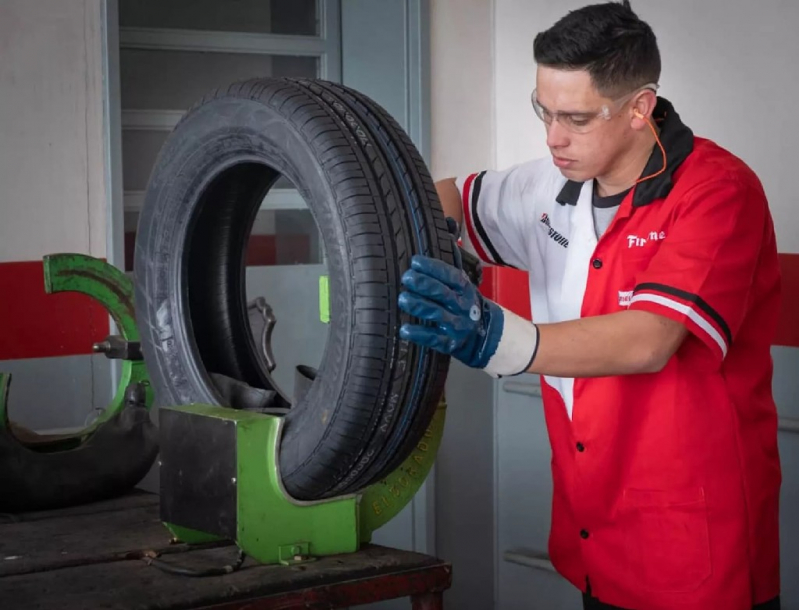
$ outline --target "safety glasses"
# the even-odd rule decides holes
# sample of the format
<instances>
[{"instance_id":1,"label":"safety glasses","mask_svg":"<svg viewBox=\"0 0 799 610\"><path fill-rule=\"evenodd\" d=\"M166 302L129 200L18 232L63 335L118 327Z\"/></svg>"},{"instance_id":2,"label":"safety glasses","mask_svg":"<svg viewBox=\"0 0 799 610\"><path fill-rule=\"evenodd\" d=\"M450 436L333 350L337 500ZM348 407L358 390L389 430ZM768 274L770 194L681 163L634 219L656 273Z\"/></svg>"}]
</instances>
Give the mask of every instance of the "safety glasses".
<instances>
[{"instance_id":1,"label":"safety glasses","mask_svg":"<svg viewBox=\"0 0 799 610\"><path fill-rule=\"evenodd\" d=\"M638 93L644 90L649 89L656 92L659 86L655 83L650 83L636 89L622 97L612 101L609 105L604 105L598 110L579 112L569 112L551 111L540 104L537 97L535 88L531 95L531 100L536 116L547 125L551 125L556 120L564 127L573 133L582 134L590 132L598 126L601 120L609 120L631 99Z\"/></svg>"}]
</instances>

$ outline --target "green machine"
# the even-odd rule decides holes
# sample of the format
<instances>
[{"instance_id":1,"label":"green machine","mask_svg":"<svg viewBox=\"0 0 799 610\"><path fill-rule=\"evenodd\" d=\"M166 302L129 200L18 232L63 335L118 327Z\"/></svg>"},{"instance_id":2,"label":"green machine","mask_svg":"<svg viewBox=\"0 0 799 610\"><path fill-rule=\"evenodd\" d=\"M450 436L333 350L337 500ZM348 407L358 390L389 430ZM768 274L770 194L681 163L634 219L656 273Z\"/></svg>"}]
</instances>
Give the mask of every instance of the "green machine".
<instances>
[{"instance_id":1,"label":"green machine","mask_svg":"<svg viewBox=\"0 0 799 610\"><path fill-rule=\"evenodd\" d=\"M135 486L150 469L158 454L158 432L150 418L149 409L152 403L152 390L139 347L139 334L136 326L132 282L120 271L102 260L79 254L52 254L43 259L44 291L48 294L70 292L83 294L102 305L115 322L119 332L94 345L94 351L120 361L118 389L110 403L91 424L79 430L60 434L38 434L19 425L9 419L7 408L12 375L0 373L0 463L4 464L0 472L0 512L19 512L58 508L100 500L125 493Z\"/></svg>"},{"instance_id":2,"label":"green machine","mask_svg":"<svg viewBox=\"0 0 799 610\"><path fill-rule=\"evenodd\" d=\"M278 459L283 419L278 416L209 405L162 407L159 411L158 443L160 447L161 517L174 538L190 544L224 539L234 541L243 553L263 563L288 565L309 561L318 556L354 552L371 540L372 533L393 518L409 503L431 470L442 438L446 407L442 398L426 432L405 461L388 476L359 493L310 503L291 499L282 486ZM79 292L104 305L120 332L94 345L94 351L121 361L119 384L113 400L91 425L72 434L38 438L36 449L13 436L6 412L10 375L0 374L0 434L21 469L6 468L2 474L5 489L16 489L29 505L7 506L6 510L59 506L64 503L80 503L126 492L141 479L155 459L156 437L147 413L154 399L139 345L139 333L135 323L134 293L131 278L103 260L79 254L56 254L43 258L46 293ZM89 463L94 476L74 481L70 495L64 496L64 482L74 471L88 468ZM116 422L123 416L136 416L138 435L122 434ZM320 313L324 322L327 308L326 278L320 278ZM38 469L50 474L40 480L31 477L30 472ZM115 462L124 453L137 452L125 462ZM130 410L133 399L142 408ZM65 472L53 477L53 470Z\"/></svg>"},{"instance_id":3,"label":"green machine","mask_svg":"<svg viewBox=\"0 0 799 610\"><path fill-rule=\"evenodd\" d=\"M188 544L223 540L233 540L243 553L262 563L287 565L310 561L319 556L353 552L371 540L373 532L391 520L411 501L432 468L443 433L446 405L442 398L426 432L407 458L394 472L359 493L311 503L290 498L281 483L278 455L283 421L280 416L201 404L160 408L158 433L162 520L175 538ZM25 446L8 433L10 449L25 458L18 476L6 468L7 488L19 488L42 506L67 501L78 503L125 492L142 477L155 459L155 437L147 414L154 398L139 346L139 334L135 320L134 293L131 279L105 261L80 254L58 254L44 257L45 292L82 292L105 307L120 332L94 345L94 351L121 361L118 389L110 404L89 427L69 435L39 439L37 450ZM80 479L69 499L63 497L63 480L68 474L47 477L46 481L61 481L59 490L43 489L41 481L34 486L29 475L33 464L41 464L42 472L61 468L73 471L70 460L81 458L96 465L93 479ZM132 438L118 434L113 425L125 413L143 421L136 423L143 433ZM10 376L0 374L0 429L8 431L7 401ZM326 277L320 280L320 315L325 322L327 303ZM121 452L138 452L136 459L121 466L108 457ZM100 490L97 475L107 471L107 480ZM136 402L143 408L131 410L132 396L137 393ZM101 441L117 451L94 447Z\"/></svg>"},{"instance_id":4,"label":"green machine","mask_svg":"<svg viewBox=\"0 0 799 610\"><path fill-rule=\"evenodd\" d=\"M283 419L279 416L201 404L161 408L159 412L160 440L161 517L176 539L188 543L200 543L221 539L234 540L242 552L262 563L287 565L305 562L321 556L353 552L371 540L373 532L397 515L411 500L426 478L434 462L443 433L446 405L442 398L424 435L404 462L388 476L358 493L315 502L299 501L290 497L282 485L278 460ZM329 322L327 277L320 279L320 319Z\"/></svg>"},{"instance_id":5,"label":"green machine","mask_svg":"<svg viewBox=\"0 0 799 610\"><path fill-rule=\"evenodd\" d=\"M180 542L195 543L224 539L234 540L244 553L263 563L297 564L325 555L353 552L371 540L372 533L391 519L412 499L431 469L443 434L446 406L442 400L424 436L401 466L384 479L356 494L315 502L296 501L287 495L281 483L277 459L282 420L276 416L203 405L165 408L160 411L161 439L161 515L169 529Z\"/></svg>"}]
</instances>

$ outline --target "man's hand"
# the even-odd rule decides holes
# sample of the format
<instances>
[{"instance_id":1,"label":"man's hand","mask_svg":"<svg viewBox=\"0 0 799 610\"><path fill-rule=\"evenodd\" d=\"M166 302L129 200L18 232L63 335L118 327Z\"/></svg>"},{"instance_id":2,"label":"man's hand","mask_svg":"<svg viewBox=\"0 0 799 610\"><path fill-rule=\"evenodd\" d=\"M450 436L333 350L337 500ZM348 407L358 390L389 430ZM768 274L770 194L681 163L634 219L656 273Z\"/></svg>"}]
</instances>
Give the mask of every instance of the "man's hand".
<instances>
[{"instance_id":1,"label":"man's hand","mask_svg":"<svg viewBox=\"0 0 799 610\"><path fill-rule=\"evenodd\" d=\"M439 260L417 255L412 258L411 267L402 277L403 290L399 297L399 308L429 324L425 325L403 324L399 332L402 338L453 356L468 366L484 370L493 376L515 375L526 371L536 353L538 333L536 327L481 295L462 269ZM509 338L506 334L509 317L515 330Z\"/></svg>"}]
</instances>

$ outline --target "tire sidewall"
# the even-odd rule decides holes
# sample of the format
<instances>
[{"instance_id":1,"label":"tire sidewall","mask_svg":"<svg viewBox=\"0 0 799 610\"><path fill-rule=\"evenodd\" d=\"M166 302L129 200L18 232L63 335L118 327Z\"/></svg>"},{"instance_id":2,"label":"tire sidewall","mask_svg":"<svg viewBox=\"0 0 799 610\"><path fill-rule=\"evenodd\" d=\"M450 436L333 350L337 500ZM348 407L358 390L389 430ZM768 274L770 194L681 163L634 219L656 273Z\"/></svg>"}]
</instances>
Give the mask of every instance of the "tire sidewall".
<instances>
[{"instance_id":1,"label":"tire sidewall","mask_svg":"<svg viewBox=\"0 0 799 610\"><path fill-rule=\"evenodd\" d=\"M208 374L202 367L191 322L185 273L187 250L201 195L222 172L238 164L254 162L268 165L290 179L306 201L322 236L330 282L330 328L318 375L303 404L314 404L323 397L341 396L343 389L351 341L347 336L358 331L351 327L352 274L343 225L337 210L336 195L306 136L274 108L259 102L238 98L222 98L208 102L190 113L171 134L159 155L150 179L138 228L134 267L136 289L137 317L144 353L154 386L156 406L164 406L196 403L223 404Z\"/></svg>"}]
</instances>

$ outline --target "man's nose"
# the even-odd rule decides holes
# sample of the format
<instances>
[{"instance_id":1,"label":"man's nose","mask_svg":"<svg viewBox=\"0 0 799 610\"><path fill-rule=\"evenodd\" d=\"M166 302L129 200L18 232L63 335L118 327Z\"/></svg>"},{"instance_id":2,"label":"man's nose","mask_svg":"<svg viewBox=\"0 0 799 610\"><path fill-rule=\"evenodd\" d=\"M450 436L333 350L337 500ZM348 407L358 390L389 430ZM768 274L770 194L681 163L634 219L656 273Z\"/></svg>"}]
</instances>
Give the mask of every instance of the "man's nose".
<instances>
[{"instance_id":1,"label":"man's nose","mask_svg":"<svg viewBox=\"0 0 799 610\"><path fill-rule=\"evenodd\" d=\"M560 123L556 118L546 127L547 137L547 146L551 149L566 147L569 143L569 136L568 132Z\"/></svg>"}]
</instances>

